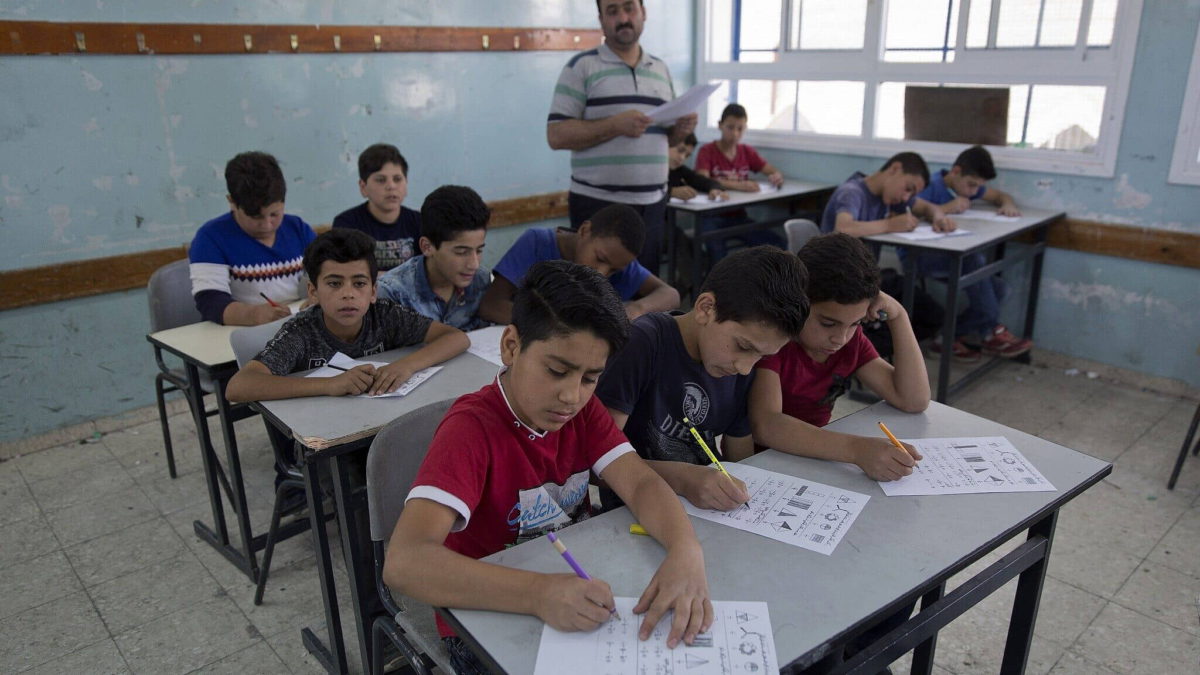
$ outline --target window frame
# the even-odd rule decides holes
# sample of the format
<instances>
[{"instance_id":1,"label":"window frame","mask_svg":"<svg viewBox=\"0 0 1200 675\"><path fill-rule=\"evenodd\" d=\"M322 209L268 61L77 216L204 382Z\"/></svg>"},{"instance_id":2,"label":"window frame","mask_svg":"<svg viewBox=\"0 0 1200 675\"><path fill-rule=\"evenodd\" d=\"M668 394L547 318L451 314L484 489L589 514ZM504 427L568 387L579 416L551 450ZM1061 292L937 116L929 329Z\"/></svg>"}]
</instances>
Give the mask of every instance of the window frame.
<instances>
[{"instance_id":1,"label":"window frame","mask_svg":"<svg viewBox=\"0 0 1200 675\"><path fill-rule=\"evenodd\" d=\"M970 7L973 2L993 2L992 15L994 22L999 0L960 0L953 63L884 61L885 0L868 0L862 50L780 50L778 60L770 63L710 62L710 0L698 1L695 48L697 83L718 80L849 80L866 82L862 126L859 136L841 136L790 131L746 130L744 141L757 147L885 157L904 150L920 152L927 160L948 164L960 153L963 144L881 138L873 136L877 109L876 92L882 82L1015 85L1028 84L1102 86L1107 88L1095 153L1084 153L1032 148L988 147L997 165L1002 168L1079 175L1114 177L1144 0L1121 0L1118 6L1111 44L1107 47L1088 47L1084 38L1090 21L1091 0L1084 0L1076 47L993 48L965 48ZM788 13L793 0L784 0L781 6L780 45L788 45ZM704 106L698 131L709 139L714 135ZM1196 140L1200 140L1200 129L1193 129ZM994 43L994 30L990 31L989 45Z\"/></svg>"},{"instance_id":2,"label":"window frame","mask_svg":"<svg viewBox=\"0 0 1200 675\"><path fill-rule=\"evenodd\" d=\"M1167 183L1200 186L1200 128L1200 82L1196 82L1200 75L1200 27L1198 29L1186 83L1186 91L1180 113L1180 119Z\"/></svg>"}]
</instances>

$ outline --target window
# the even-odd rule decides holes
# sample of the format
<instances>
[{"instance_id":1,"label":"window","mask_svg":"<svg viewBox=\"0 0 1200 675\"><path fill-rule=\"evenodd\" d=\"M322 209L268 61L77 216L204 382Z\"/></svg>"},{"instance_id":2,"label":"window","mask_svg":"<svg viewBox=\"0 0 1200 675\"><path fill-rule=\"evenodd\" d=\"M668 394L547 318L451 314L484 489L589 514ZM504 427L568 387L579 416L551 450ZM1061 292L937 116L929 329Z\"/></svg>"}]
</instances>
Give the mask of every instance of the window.
<instances>
[{"instance_id":1,"label":"window","mask_svg":"<svg viewBox=\"0 0 1200 675\"><path fill-rule=\"evenodd\" d=\"M724 104L737 100L750 112L746 141L755 145L841 153L887 155L905 149L917 150L933 161L950 161L960 151L972 124L954 120L948 106L916 104L936 90L938 99L957 103L953 110L984 111L979 138L990 145L998 163L1003 167L1112 176L1143 0L704 0L700 10L698 79L723 85L709 102L705 124L714 128ZM1196 129L1191 162L1199 165L1200 132ZM957 127L943 138L935 137L941 127ZM1200 66L1194 66L1193 82L1200 78ZM943 125L939 116L956 124Z\"/></svg>"},{"instance_id":2,"label":"window","mask_svg":"<svg viewBox=\"0 0 1200 675\"><path fill-rule=\"evenodd\" d=\"M1188 83L1183 104L1168 182L1193 185L1200 185L1200 31L1198 31L1187 82Z\"/></svg>"}]
</instances>

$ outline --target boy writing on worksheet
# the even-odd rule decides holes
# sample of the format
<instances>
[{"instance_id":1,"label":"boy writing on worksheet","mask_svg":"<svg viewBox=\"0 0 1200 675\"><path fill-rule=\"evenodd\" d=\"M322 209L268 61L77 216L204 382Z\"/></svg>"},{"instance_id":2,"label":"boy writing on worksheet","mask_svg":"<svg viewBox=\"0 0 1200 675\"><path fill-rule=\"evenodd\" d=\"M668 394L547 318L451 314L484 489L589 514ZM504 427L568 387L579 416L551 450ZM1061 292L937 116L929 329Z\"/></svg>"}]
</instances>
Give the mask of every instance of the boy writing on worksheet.
<instances>
[{"instance_id":1,"label":"boy writing on worksheet","mask_svg":"<svg viewBox=\"0 0 1200 675\"><path fill-rule=\"evenodd\" d=\"M722 435L721 460L737 461L751 455L754 450L746 404L757 360L775 353L802 329L808 309L805 268L795 256L773 247L761 246L735 252L718 263L707 277L690 313L651 313L634 321L629 344L612 359L596 393L637 450L675 491L700 508L730 510L749 499L742 483L708 467L709 460L692 437L685 416L711 447L716 448L715 438ZM609 492L601 491L605 509L612 508Z\"/></svg>"},{"instance_id":2,"label":"boy writing on worksheet","mask_svg":"<svg viewBox=\"0 0 1200 675\"><path fill-rule=\"evenodd\" d=\"M602 580L584 580L572 574L538 574L481 562L477 559L571 523L589 514L588 473L596 473L627 502L643 527L667 548L666 557L633 610L645 614L638 636L644 640L667 610L675 610L667 646L690 642L713 622L702 552L682 507L667 485L634 451L592 392L609 356L622 348L628 336L628 321L612 286L594 270L565 261L546 261L532 266L514 300L512 318L501 339L502 370L493 383L456 401L439 426L389 542L383 575L388 586L436 606L484 609L535 615L558 630L591 630L608 620L614 601L610 587ZM438 627L458 672L484 672L482 665L438 617Z\"/></svg>"},{"instance_id":3,"label":"boy writing on worksheet","mask_svg":"<svg viewBox=\"0 0 1200 675\"><path fill-rule=\"evenodd\" d=\"M864 437L822 430L830 419L835 400L847 391L850 377L856 376L869 388L900 411L921 412L928 406L930 392L924 361L907 316L899 302L879 289L880 274L873 255L861 241L842 233L833 233L813 238L797 253L808 274L809 314L800 333L777 353L759 361L749 398L749 415L756 443L788 453L856 464L870 477L877 480L894 480L910 474L919 454L910 447L908 453L901 452L884 437ZM877 320L888 322L894 349L892 364L881 358L863 332L862 323Z\"/></svg>"}]
</instances>

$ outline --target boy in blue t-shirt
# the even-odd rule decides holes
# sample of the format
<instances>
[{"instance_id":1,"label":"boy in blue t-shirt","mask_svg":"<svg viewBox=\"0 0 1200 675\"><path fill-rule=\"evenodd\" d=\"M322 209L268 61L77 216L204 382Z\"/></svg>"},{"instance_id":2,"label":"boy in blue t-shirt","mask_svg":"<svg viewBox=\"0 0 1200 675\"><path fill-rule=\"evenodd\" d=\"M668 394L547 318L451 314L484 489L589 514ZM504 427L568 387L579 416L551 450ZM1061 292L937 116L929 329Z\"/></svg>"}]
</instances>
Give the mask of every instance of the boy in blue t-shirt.
<instances>
[{"instance_id":1,"label":"boy in blue t-shirt","mask_svg":"<svg viewBox=\"0 0 1200 675\"><path fill-rule=\"evenodd\" d=\"M856 172L833 192L823 213L819 229L824 233L837 231L860 237L897 232L908 232L916 228L921 218L929 220L936 231L953 231L957 225L943 210L916 196L929 182L929 171L922 157L914 152L901 152L888 159L880 169L869 176Z\"/></svg>"},{"instance_id":2,"label":"boy in blue t-shirt","mask_svg":"<svg viewBox=\"0 0 1200 675\"><path fill-rule=\"evenodd\" d=\"M395 146L381 143L370 146L361 153L358 160L360 194L368 200L335 216L332 228L349 228L365 232L376 241L375 255L377 268L381 271L393 269L415 255L417 239L420 235L420 216L415 210L402 206L407 193L408 163Z\"/></svg>"},{"instance_id":3,"label":"boy in blue t-shirt","mask_svg":"<svg viewBox=\"0 0 1200 675\"><path fill-rule=\"evenodd\" d=\"M300 217L283 214L287 186L276 158L264 152L244 152L227 162L225 175L230 212L207 222L198 230L189 249L189 268L195 305L205 320L227 325L258 325L289 316L287 304L306 295L302 253L316 235Z\"/></svg>"},{"instance_id":4,"label":"boy in blue t-shirt","mask_svg":"<svg viewBox=\"0 0 1200 675\"><path fill-rule=\"evenodd\" d=\"M754 449L747 405L755 364L763 357L777 353L803 327L808 310L805 268L797 257L770 245L739 250L717 263L709 273L690 313L649 313L633 323L629 344L611 359L596 393L640 455L680 494L700 508L730 510L749 499L743 484L705 466L710 462L693 439L682 418L687 417L711 447L717 435L723 436L720 452L727 461L738 461L751 455ZM609 492L601 491L606 510L615 504Z\"/></svg>"},{"instance_id":5,"label":"boy in blue t-shirt","mask_svg":"<svg viewBox=\"0 0 1200 675\"><path fill-rule=\"evenodd\" d=\"M437 188L425 198L421 211L421 236L419 242L421 252L398 267L380 275L378 281L379 296L402 304L429 318L465 331L473 330L488 324L478 316L480 302L491 281L491 273L480 264L491 211L477 193L469 187L448 185Z\"/></svg>"},{"instance_id":6,"label":"boy in blue t-shirt","mask_svg":"<svg viewBox=\"0 0 1200 675\"><path fill-rule=\"evenodd\" d=\"M600 209L576 231L546 228L530 229L523 233L495 267L493 283L484 296L479 309L482 319L505 325L511 321L512 299L530 267L539 261L563 259L595 269L608 279L625 305L627 316L632 320L646 313L671 310L678 306L680 300L678 292L644 267L636 258L644 243L645 227L643 220L633 208L621 204L613 204Z\"/></svg>"}]
</instances>

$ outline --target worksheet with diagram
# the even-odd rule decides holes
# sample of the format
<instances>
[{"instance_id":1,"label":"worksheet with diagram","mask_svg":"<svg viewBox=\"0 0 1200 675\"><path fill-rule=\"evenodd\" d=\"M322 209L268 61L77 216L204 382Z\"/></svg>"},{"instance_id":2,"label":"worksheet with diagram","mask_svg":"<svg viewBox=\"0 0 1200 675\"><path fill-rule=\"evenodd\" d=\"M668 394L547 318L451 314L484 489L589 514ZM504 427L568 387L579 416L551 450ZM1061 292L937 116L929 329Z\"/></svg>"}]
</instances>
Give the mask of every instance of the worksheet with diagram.
<instances>
[{"instance_id":1,"label":"worksheet with diagram","mask_svg":"<svg viewBox=\"0 0 1200 675\"><path fill-rule=\"evenodd\" d=\"M899 496L1008 492L1055 491L1054 487L1005 437L980 437L976 438L945 438L901 439L915 447L923 456L912 474L896 481L879 482L886 496Z\"/></svg>"},{"instance_id":2,"label":"worksheet with diagram","mask_svg":"<svg viewBox=\"0 0 1200 675\"><path fill-rule=\"evenodd\" d=\"M725 463L726 469L745 483L750 497L746 505L728 512L697 508L685 499L681 498L686 511L691 515L754 533L827 555L832 554L868 501L870 496L816 482L743 464Z\"/></svg>"},{"instance_id":3,"label":"worksheet with diagram","mask_svg":"<svg viewBox=\"0 0 1200 675\"><path fill-rule=\"evenodd\" d=\"M618 617L612 618L592 632L561 632L546 625L543 630L534 675L557 675L562 672L583 675L720 675L776 674L779 670L767 604L762 602L713 601L715 620L709 631L698 635L691 646L681 642L672 650L665 646L673 615L669 613L661 619L648 640L640 641L637 636L643 617L632 613L637 598L615 597Z\"/></svg>"}]
</instances>

